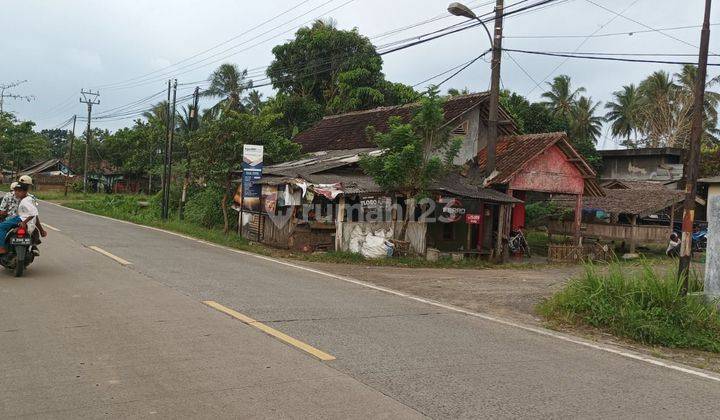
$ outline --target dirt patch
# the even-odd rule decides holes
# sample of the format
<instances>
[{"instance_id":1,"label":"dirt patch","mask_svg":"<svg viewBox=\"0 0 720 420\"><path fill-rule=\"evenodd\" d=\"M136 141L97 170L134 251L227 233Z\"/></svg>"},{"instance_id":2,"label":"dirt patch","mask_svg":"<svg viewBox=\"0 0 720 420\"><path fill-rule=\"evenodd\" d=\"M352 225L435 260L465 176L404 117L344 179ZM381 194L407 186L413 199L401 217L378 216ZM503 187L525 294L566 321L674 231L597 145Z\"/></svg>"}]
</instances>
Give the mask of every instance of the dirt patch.
<instances>
[{"instance_id":1,"label":"dirt patch","mask_svg":"<svg viewBox=\"0 0 720 420\"><path fill-rule=\"evenodd\" d=\"M354 278L383 287L465 308L473 311L498 315L521 322L539 325L542 321L536 314L534 308L540 302L562 288L570 278L582 272L582 268L577 266L554 266L541 269L511 269L507 268L493 269L438 269L365 266L353 265L351 269L346 265L323 263L300 262L301 264L340 275L350 275Z\"/></svg>"}]
</instances>

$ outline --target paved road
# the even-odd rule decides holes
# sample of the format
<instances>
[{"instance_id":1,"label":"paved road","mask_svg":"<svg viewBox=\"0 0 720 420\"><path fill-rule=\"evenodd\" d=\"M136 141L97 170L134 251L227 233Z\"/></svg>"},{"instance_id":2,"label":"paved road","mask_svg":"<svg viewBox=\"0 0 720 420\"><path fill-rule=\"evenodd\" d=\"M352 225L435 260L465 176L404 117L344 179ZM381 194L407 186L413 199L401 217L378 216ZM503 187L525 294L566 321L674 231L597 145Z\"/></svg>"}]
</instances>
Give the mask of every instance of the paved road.
<instances>
[{"instance_id":1,"label":"paved road","mask_svg":"<svg viewBox=\"0 0 720 420\"><path fill-rule=\"evenodd\" d=\"M42 219L62 232L50 232L41 257L21 281L0 272L0 417L16 416L61 418L98 417L148 417L308 417L464 418L477 417L715 417L720 410L718 382L400 297L318 274L152 230L42 204ZM337 359L323 362L201 303L213 300L332 355ZM86 247L97 246L132 263L126 267Z\"/></svg>"}]
</instances>

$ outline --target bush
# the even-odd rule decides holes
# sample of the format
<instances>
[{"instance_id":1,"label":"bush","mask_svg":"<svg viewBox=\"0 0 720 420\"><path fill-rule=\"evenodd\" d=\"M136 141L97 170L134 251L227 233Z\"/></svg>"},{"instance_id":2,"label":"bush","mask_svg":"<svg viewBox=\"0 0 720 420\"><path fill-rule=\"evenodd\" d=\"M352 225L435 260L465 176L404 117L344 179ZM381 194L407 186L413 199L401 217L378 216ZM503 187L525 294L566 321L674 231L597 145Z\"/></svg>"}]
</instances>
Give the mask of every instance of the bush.
<instances>
[{"instance_id":1,"label":"bush","mask_svg":"<svg viewBox=\"0 0 720 420\"><path fill-rule=\"evenodd\" d=\"M646 344L720 352L720 317L715 305L705 302L702 297L689 295L684 297L679 296L681 285L677 278L677 273L670 270L661 275L646 263L641 270L629 270L618 263L612 263L606 274L601 274L596 266L588 265L584 276L571 282L566 288L541 305L538 310L551 320L564 324L585 324L607 330L619 336L628 337ZM703 287L694 275L690 285L691 292L700 291Z\"/></svg>"},{"instance_id":2,"label":"bush","mask_svg":"<svg viewBox=\"0 0 720 420\"><path fill-rule=\"evenodd\" d=\"M526 225L529 227L535 227L543 225L550 219L554 219L563 220L572 219L572 210L560 206L556 203L551 201L544 201L527 204L525 207L526 215Z\"/></svg>"},{"instance_id":3,"label":"bush","mask_svg":"<svg viewBox=\"0 0 720 420\"><path fill-rule=\"evenodd\" d=\"M170 214L172 215L177 213L182 195L182 186L180 185L172 184L170 188L170 198L169 202L170 208ZM162 207L163 192L162 190L150 197L149 202L149 207L157 217L161 217Z\"/></svg>"},{"instance_id":4,"label":"bush","mask_svg":"<svg viewBox=\"0 0 720 420\"><path fill-rule=\"evenodd\" d=\"M193 194L188 200L185 207L185 219L189 222L194 223L207 228L215 228L223 226L223 218L221 206L221 202L223 194L222 188L212 187L208 187ZM230 209L230 202L228 202L230 230L237 229L237 214L234 210Z\"/></svg>"},{"instance_id":5,"label":"bush","mask_svg":"<svg viewBox=\"0 0 720 420\"><path fill-rule=\"evenodd\" d=\"M82 210L97 214L100 214L120 219L129 219L137 221L147 221L155 218L152 213L148 208L140 206L138 196L128 195L121 195L104 195L96 196L88 200L83 201L79 207Z\"/></svg>"}]
</instances>

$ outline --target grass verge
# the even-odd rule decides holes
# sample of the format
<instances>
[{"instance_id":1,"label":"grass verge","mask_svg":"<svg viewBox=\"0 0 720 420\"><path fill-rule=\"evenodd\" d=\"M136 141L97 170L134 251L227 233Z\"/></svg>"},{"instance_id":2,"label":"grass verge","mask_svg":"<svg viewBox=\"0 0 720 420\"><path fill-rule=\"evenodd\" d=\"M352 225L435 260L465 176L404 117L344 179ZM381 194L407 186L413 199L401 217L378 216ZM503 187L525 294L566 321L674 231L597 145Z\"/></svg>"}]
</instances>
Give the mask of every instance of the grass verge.
<instances>
[{"instance_id":1,"label":"grass verge","mask_svg":"<svg viewBox=\"0 0 720 420\"><path fill-rule=\"evenodd\" d=\"M428 261L424 259L408 257L399 258L367 259L361 255L347 252L334 252L306 254L277 249L251 242L233 233L226 235L220 230L207 228L185 221L174 219L163 221L154 209L138 205L139 201L148 201L146 196L131 196L93 195L89 194L72 200L54 200L67 207L138 224L160 228L217 244L233 248L269 256L289 258L303 261L340 264L353 264L371 266L387 266L417 268L453 268L457 269L508 268L529 268L530 264L515 264L495 265L483 260L469 259L454 261L450 258L442 258L437 261Z\"/></svg>"},{"instance_id":2,"label":"grass verge","mask_svg":"<svg viewBox=\"0 0 720 420\"><path fill-rule=\"evenodd\" d=\"M680 283L677 278L677 273L672 270L656 270L646 262L640 270L629 270L621 264L613 263L601 270L599 266L588 265L583 276L570 282L564 289L538 307L539 312L554 325L561 326L576 326L587 325L610 332L618 336L632 339L644 344L720 352L720 317L716 306L707 302L700 296L680 296ZM690 292L699 292L703 288L697 276L691 276Z\"/></svg>"}]
</instances>

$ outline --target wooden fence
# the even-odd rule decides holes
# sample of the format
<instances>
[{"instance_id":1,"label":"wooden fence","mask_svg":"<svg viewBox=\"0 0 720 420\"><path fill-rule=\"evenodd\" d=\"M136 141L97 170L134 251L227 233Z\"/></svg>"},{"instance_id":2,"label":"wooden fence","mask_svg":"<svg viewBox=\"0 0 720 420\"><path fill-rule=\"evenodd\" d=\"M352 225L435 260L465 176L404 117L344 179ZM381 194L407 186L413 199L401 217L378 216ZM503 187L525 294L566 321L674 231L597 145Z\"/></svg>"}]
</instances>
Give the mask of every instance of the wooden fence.
<instances>
[{"instance_id":1,"label":"wooden fence","mask_svg":"<svg viewBox=\"0 0 720 420\"><path fill-rule=\"evenodd\" d=\"M595 243L593 244L580 245L566 244L548 244L548 262L570 262L593 261L609 261L614 257L613 253L609 246Z\"/></svg>"},{"instance_id":2,"label":"wooden fence","mask_svg":"<svg viewBox=\"0 0 720 420\"><path fill-rule=\"evenodd\" d=\"M634 236L636 243L653 243L666 244L669 239L670 231L670 226L636 225L638 226L600 223L583 223L581 226L581 232L583 237L596 238L606 240L617 240L630 242ZM573 222L552 221L548 223L548 232L552 234L573 235Z\"/></svg>"}]
</instances>

